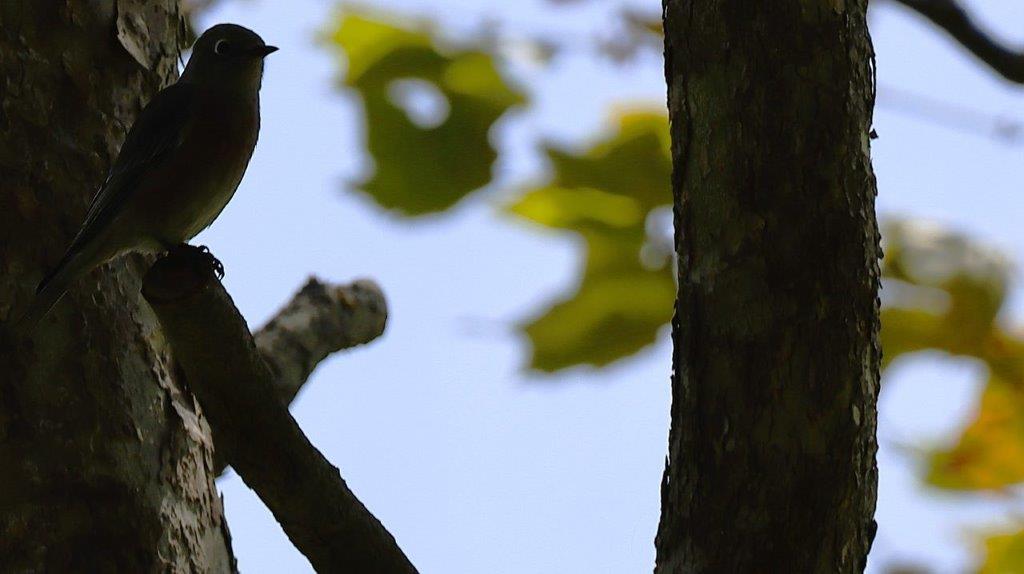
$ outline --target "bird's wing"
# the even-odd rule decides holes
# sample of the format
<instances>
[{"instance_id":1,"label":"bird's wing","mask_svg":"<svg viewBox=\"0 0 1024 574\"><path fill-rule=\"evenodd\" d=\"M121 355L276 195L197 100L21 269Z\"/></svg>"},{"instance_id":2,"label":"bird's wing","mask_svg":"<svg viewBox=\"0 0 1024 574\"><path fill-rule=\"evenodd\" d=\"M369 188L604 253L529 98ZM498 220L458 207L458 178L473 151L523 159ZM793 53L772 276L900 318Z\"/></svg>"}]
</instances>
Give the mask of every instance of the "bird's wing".
<instances>
[{"instance_id":1,"label":"bird's wing","mask_svg":"<svg viewBox=\"0 0 1024 574\"><path fill-rule=\"evenodd\" d=\"M155 164L181 146L187 132L195 98L195 87L190 84L177 83L160 91L144 108L134 122L104 183L93 199L85 219L69 250L69 254L89 241L119 212L135 189L141 177Z\"/></svg>"}]
</instances>

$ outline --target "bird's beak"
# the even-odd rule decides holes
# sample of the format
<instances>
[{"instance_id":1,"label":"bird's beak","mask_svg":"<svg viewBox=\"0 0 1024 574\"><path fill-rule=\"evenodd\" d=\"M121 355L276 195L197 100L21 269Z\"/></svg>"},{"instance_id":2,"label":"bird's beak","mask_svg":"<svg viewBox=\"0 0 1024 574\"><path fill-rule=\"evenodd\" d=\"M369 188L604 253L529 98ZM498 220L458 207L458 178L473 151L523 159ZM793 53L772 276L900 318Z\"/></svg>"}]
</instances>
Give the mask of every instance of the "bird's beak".
<instances>
[{"instance_id":1,"label":"bird's beak","mask_svg":"<svg viewBox=\"0 0 1024 574\"><path fill-rule=\"evenodd\" d=\"M264 58L270 54L280 49L274 46L267 45L253 49L252 53L255 57Z\"/></svg>"}]
</instances>

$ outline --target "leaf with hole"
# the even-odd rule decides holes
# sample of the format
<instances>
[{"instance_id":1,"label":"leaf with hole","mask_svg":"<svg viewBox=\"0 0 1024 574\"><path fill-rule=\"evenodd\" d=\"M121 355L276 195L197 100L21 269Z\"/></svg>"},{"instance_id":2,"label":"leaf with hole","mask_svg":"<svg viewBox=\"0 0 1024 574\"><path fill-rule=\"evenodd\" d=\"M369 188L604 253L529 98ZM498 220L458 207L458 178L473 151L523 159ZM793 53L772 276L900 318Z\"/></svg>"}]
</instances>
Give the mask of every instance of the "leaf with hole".
<instances>
[{"instance_id":1,"label":"leaf with hole","mask_svg":"<svg viewBox=\"0 0 1024 574\"><path fill-rule=\"evenodd\" d=\"M490 141L492 127L509 109L526 101L524 95L502 77L492 55L481 50L444 47L425 24L399 24L397 18L378 18L347 11L339 16L328 38L337 55L347 63L342 83L361 96L365 113L367 148L375 166L372 175L357 185L360 191L380 206L402 215L413 216L439 212L447 209L472 192L488 185L497 153Z\"/></svg>"}]
</instances>

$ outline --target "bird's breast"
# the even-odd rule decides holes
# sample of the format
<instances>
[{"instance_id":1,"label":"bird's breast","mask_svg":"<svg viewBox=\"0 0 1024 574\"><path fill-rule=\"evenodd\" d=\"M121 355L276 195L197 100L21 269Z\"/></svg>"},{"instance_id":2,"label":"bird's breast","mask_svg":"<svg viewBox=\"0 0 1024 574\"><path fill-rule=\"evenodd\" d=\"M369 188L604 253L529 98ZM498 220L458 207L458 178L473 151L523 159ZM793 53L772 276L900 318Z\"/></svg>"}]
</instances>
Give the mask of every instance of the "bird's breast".
<instances>
[{"instance_id":1,"label":"bird's breast","mask_svg":"<svg viewBox=\"0 0 1024 574\"><path fill-rule=\"evenodd\" d=\"M211 160L243 172L255 147L259 128L258 102L225 97L217 95L200 101L197 106L197 112L187 138L186 145L190 144L199 149Z\"/></svg>"},{"instance_id":2,"label":"bird's breast","mask_svg":"<svg viewBox=\"0 0 1024 574\"><path fill-rule=\"evenodd\" d=\"M180 147L181 151L165 164L161 180L155 184L162 189L158 192L166 198L166 208L160 216L166 240L177 242L187 241L211 224L232 197L243 176L255 147L259 128L258 100L248 101L215 95L199 100Z\"/></svg>"}]
</instances>

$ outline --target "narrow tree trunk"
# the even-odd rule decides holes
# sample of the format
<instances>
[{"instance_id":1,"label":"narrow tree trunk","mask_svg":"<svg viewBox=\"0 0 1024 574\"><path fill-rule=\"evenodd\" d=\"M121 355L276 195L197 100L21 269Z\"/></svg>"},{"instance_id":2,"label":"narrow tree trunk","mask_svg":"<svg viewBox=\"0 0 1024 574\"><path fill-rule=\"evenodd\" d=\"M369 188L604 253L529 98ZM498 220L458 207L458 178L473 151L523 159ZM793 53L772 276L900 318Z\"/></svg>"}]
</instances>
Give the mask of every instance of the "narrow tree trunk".
<instances>
[{"instance_id":1,"label":"narrow tree trunk","mask_svg":"<svg viewBox=\"0 0 1024 574\"><path fill-rule=\"evenodd\" d=\"M76 284L29 341L0 343L0 572L227 572L235 568L215 486L210 432L191 395L183 389L153 315L138 294L145 261L137 257L115 260ZM145 100L176 76L180 17L175 0L72 0L61 2L31 0L0 2L0 295L0 324L25 306L44 272L57 260L75 232L127 129Z\"/></svg>"},{"instance_id":2,"label":"narrow tree trunk","mask_svg":"<svg viewBox=\"0 0 1024 574\"><path fill-rule=\"evenodd\" d=\"M879 357L878 326L879 244L874 209L875 183L869 156L873 88L873 54L866 26L866 0L773 0L665 0L666 64L673 145L676 244L679 261L679 290L674 328L673 402L668 464L664 476L656 572L857 572L863 570L874 531L873 513L876 496L875 434Z\"/></svg>"}]
</instances>

